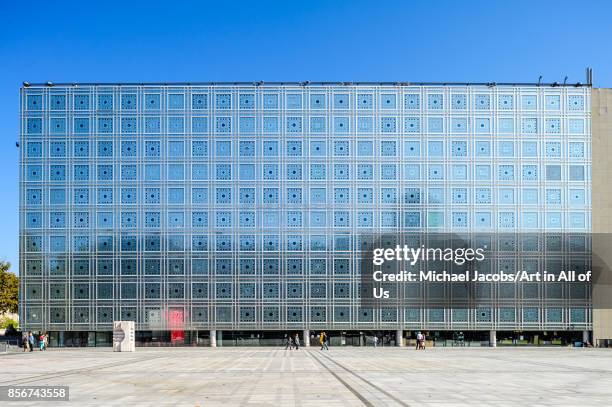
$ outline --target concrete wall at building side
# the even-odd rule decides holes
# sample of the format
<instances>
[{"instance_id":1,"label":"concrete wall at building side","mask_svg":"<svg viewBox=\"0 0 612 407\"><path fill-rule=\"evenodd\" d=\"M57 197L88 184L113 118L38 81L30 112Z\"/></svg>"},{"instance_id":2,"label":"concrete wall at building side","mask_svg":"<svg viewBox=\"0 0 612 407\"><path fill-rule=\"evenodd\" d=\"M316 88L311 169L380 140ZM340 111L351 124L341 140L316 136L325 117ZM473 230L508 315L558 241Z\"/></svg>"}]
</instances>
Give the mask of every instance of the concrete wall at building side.
<instances>
[{"instance_id":1,"label":"concrete wall at building side","mask_svg":"<svg viewBox=\"0 0 612 407\"><path fill-rule=\"evenodd\" d=\"M592 96L592 228L593 234L608 234L612 232L612 162L610 158L612 154L612 89L592 89ZM597 305L607 303L606 297L610 295L612 285L611 285L609 273L601 276L600 281L593 285L593 341L595 345L602 345L605 340L612 341L612 309ZM603 262L608 265L607 270L612 263L612 251L610 247L598 247L594 246L594 250ZM603 243L609 239L603 239Z\"/></svg>"}]
</instances>

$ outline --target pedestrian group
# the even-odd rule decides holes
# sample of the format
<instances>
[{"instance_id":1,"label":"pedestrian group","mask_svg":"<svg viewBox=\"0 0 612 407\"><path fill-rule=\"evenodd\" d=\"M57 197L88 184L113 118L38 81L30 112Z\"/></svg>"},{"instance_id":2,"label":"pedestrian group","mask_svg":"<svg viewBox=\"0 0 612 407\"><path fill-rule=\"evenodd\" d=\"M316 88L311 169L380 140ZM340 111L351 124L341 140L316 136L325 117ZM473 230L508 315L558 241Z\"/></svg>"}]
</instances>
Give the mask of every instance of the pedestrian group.
<instances>
[{"instance_id":1,"label":"pedestrian group","mask_svg":"<svg viewBox=\"0 0 612 407\"><path fill-rule=\"evenodd\" d=\"M286 345L285 350L291 350L295 347L295 350L299 350L300 342L299 336L296 332L295 336L291 336L290 334L286 335Z\"/></svg>"},{"instance_id":2,"label":"pedestrian group","mask_svg":"<svg viewBox=\"0 0 612 407\"><path fill-rule=\"evenodd\" d=\"M34 335L31 330L27 332L23 332L22 339L23 352L29 351L33 351L37 344L40 351L47 350L48 344L48 334L41 333L38 335Z\"/></svg>"},{"instance_id":3,"label":"pedestrian group","mask_svg":"<svg viewBox=\"0 0 612 407\"><path fill-rule=\"evenodd\" d=\"M419 332L417 333L416 350L424 350L425 348L425 344L426 338L424 333Z\"/></svg>"}]
</instances>

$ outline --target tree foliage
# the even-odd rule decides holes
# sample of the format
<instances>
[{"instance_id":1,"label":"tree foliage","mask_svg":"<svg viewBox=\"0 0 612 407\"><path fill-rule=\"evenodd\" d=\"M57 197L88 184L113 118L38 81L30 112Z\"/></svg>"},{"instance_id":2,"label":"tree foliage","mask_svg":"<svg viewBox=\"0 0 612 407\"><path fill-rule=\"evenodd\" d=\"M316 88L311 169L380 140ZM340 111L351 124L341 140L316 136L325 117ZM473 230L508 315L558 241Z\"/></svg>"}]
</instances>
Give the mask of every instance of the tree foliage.
<instances>
[{"instance_id":1,"label":"tree foliage","mask_svg":"<svg viewBox=\"0 0 612 407\"><path fill-rule=\"evenodd\" d=\"M9 271L10 269L10 263L8 262L0 261L0 313L8 312L12 313L16 313L18 310L19 280L19 279L16 275Z\"/></svg>"},{"instance_id":2,"label":"tree foliage","mask_svg":"<svg viewBox=\"0 0 612 407\"><path fill-rule=\"evenodd\" d=\"M6 316L0 317L0 329L11 329L8 327L11 327L16 329L20 326L17 320L13 319L8 316L4 315Z\"/></svg>"}]
</instances>

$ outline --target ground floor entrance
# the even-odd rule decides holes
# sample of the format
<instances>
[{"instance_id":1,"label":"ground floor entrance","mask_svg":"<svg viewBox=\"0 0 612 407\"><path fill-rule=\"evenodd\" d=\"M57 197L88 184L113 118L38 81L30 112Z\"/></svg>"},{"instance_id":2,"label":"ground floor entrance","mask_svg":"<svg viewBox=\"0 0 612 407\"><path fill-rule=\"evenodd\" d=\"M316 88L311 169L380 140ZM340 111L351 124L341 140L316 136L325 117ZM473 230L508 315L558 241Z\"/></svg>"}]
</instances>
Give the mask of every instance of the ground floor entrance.
<instances>
[{"instance_id":1,"label":"ground floor entrance","mask_svg":"<svg viewBox=\"0 0 612 407\"><path fill-rule=\"evenodd\" d=\"M589 346L590 331L489 331L427 330L326 330L326 334L329 346L356 346L360 347L369 346L387 347L402 346L415 346L417 335L420 331L425 337L427 347L530 346ZM136 331L136 347L166 347L170 346L185 347L209 346L224 347L257 346L286 346L287 337L298 335L300 346L320 346L320 335L322 330L251 331L207 330L184 330L178 331L167 330L163 331ZM49 347L112 347L112 331L49 331Z\"/></svg>"}]
</instances>

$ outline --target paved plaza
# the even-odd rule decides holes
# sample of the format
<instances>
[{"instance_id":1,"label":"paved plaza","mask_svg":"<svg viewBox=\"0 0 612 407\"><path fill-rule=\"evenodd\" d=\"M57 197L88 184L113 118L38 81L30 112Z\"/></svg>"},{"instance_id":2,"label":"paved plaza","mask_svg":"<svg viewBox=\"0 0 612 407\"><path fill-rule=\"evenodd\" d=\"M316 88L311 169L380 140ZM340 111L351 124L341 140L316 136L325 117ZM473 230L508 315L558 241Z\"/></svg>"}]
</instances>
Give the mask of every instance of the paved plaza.
<instances>
[{"instance_id":1,"label":"paved plaza","mask_svg":"<svg viewBox=\"0 0 612 407\"><path fill-rule=\"evenodd\" d=\"M136 353L114 353L109 349L52 349L46 352L12 353L1 355L0 385L69 385L71 405L130 406L138 405L223 406L251 405L256 406L451 406L469 405L548 406L612 406L612 351L603 349L543 348L433 348L418 352L410 348L350 348L346 347L322 352L315 348L288 351L274 348L137 348ZM13 402L4 405L19 405Z\"/></svg>"}]
</instances>

